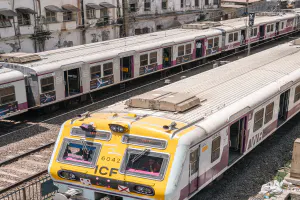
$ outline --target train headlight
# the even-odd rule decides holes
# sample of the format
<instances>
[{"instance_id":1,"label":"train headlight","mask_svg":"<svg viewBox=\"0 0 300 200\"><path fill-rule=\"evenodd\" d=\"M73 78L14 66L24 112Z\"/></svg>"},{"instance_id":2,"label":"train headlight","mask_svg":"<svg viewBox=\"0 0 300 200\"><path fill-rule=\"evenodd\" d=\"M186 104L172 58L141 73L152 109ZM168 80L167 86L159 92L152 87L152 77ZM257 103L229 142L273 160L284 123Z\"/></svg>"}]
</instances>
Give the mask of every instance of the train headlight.
<instances>
[{"instance_id":1,"label":"train headlight","mask_svg":"<svg viewBox=\"0 0 300 200\"><path fill-rule=\"evenodd\" d=\"M77 179L76 175L72 172L66 171L59 171L58 174L59 177L69 180L76 180Z\"/></svg>"},{"instance_id":2,"label":"train headlight","mask_svg":"<svg viewBox=\"0 0 300 200\"><path fill-rule=\"evenodd\" d=\"M128 131L129 127L127 124L119 124L115 123L117 124L109 124L110 130L113 132L124 133Z\"/></svg>"},{"instance_id":3,"label":"train headlight","mask_svg":"<svg viewBox=\"0 0 300 200\"><path fill-rule=\"evenodd\" d=\"M150 196L154 195L154 190L152 188L145 186L140 185L136 185L135 187L134 185L134 191L137 193L148 195L152 195Z\"/></svg>"}]
</instances>

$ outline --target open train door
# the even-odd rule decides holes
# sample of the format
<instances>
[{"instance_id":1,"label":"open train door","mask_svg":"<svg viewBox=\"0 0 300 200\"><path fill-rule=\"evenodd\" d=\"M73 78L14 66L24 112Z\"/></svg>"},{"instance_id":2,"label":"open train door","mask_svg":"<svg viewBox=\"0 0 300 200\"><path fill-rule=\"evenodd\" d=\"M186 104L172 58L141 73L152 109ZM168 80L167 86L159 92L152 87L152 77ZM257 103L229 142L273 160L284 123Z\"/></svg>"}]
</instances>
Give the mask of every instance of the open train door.
<instances>
[{"instance_id":1,"label":"open train door","mask_svg":"<svg viewBox=\"0 0 300 200\"><path fill-rule=\"evenodd\" d=\"M287 118L288 114L289 100L290 90L286 90L288 91L283 92L280 96L279 110L278 117L278 122L277 126L279 126L285 122Z\"/></svg>"},{"instance_id":2,"label":"open train door","mask_svg":"<svg viewBox=\"0 0 300 200\"><path fill-rule=\"evenodd\" d=\"M189 166L189 194L191 194L196 191L197 191L198 187L198 182L199 165L199 161L200 155L199 146L197 146L190 149L190 153L189 158L190 159Z\"/></svg>"},{"instance_id":3,"label":"open train door","mask_svg":"<svg viewBox=\"0 0 300 200\"><path fill-rule=\"evenodd\" d=\"M79 63L74 63L66 65L64 65L61 67L64 73L64 77L65 91L65 97L67 97L82 93L82 77L81 73L83 69L82 68L84 63L82 62L77 62Z\"/></svg>"},{"instance_id":4,"label":"open train door","mask_svg":"<svg viewBox=\"0 0 300 200\"><path fill-rule=\"evenodd\" d=\"M119 54L120 66L120 80L122 81L133 78L134 76L134 59L135 51L127 51L129 52L124 52Z\"/></svg>"},{"instance_id":5,"label":"open train door","mask_svg":"<svg viewBox=\"0 0 300 200\"><path fill-rule=\"evenodd\" d=\"M172 64L173 56L173 45L176 43L172 42L169 42L171 43L168 43L161 45L162 49L162 68L166 68L172 66L173 62Z\"/></svg>"}]
</instances>

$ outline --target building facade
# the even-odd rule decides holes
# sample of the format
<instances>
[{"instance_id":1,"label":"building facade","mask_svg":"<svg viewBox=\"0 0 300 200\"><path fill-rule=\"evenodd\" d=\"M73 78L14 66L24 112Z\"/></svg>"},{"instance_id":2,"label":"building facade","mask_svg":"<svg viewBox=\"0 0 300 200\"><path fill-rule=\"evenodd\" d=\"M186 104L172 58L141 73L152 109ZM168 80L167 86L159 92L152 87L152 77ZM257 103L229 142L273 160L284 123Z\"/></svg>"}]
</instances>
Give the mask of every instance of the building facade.
<instances>
[{"instance_id":1,"label":"building facade","mask_svg":"<svg viewBox=\"0 0 300 200\"><path fill-rule=\"evenodd\" d=\"M0 53L15 52L38 52L60 48L67 47L118 38L120 34L120 24L117 23L117 8L115 0L106 0L106 2L98 0L63 0L59 1L55 0L0 0Z\"/></svg>"},{"instance_id":2,"label":"building facade","mask_svg":"<svg viewBox=\"0 0 300 200\"><path fill-rule=\"evenodd\" d=\"M221 18L220 5L220 0L58 0L0 0L0 53L19 52L27 52L31 53L91 43L113 39L125 36L131 36L178 27L186 23L194 22L201 19L217 20Z\"/></svg>"}]
</instances>

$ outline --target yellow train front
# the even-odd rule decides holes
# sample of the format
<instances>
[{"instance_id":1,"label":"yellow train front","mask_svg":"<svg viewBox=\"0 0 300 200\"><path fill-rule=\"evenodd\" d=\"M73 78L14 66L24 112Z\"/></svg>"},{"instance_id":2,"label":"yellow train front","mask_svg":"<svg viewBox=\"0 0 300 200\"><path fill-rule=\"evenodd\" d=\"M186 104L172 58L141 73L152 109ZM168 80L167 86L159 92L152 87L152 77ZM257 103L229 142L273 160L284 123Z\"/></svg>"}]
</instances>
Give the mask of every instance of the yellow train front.
<instances>
[{"instance_id":1,"label":"yellow train front","mask_svg":"<svg viewBox=\"0 0 300 200\"><path fill-rule=\"evenodd\" d=\"M80 196L87 199L100 199L104 197L107 199L121 200L138 199L172 199L172 197L167 198L165 193L172 164L178 140L175 138L171 139L173 121L152 116L139 116L129 113L96 113L91 115L87 114L80 117L67 121L62 125L49 166L48 170L54 182L59 189L59 192L54 199L65 199L73 195ZM185 124L175 121L177 128L183 127Z\"/></svg>"}]
</instances>

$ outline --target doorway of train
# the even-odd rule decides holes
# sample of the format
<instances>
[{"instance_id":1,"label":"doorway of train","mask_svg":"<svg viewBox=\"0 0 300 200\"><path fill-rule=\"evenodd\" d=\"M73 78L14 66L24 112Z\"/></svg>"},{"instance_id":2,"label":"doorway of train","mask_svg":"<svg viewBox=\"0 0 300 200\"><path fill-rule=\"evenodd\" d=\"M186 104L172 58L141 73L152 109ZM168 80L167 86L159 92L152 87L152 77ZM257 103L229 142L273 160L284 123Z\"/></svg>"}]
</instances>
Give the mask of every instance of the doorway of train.
<instances>
[{"instance_id":1,"label":"doorway of train","mask_svg":"<svg viewBox=\"0 0 300 200\"><path fill-rule=\"evenodd\" d=\"M203 55L204 41L204 39L200 39L202 40L197 40L196 43L196 58L201 58Z\"/></svg>"},{"instance_id":2,"label":"doorway of train","mask_svg":"<svg viewBox=\"0 0 300 200\"><path fill-rule=\"evenodd\" d=\"M133 78L133 68L134 70L133 62L133 56L129 56L121 58L120 59L120 72L121 82L122 80L126 80L128 79Z\"/></svg>"},{"instance_id":3,"label":"doorway of train","mask_svg":"<svg viewBox=\"0 0 300 200\"><path fill-rule=\"evenodd\" d=\"M245 116L237 121L231 125L229 131L230 131L229 146L229 154L228 165L230 165L242 155L245 150L245 137L247 125L247 116Z\"/></svg>"},{"instance_id":4,"label":"doorway of train","mask_svg":"<svg viewBox=\"0 0 300 200\"><path fill-rule=\"evenodd\" d=\"M172 47L165 47L167 48L163 48L163 68L166 68L172 66Z\"/></svg>"},{"instance_id":5,"label":"doorway of train","mask_svg":"<svg viewBox=\"0 0 300 200\"><path fill-rule=\"evenodd\" d=\"M288 91L283 92L280 96L279 110L278 117L278 122L277 126L279 126L285 122L287 118L288 114L289 100L290 90L286 90Z\"/></svg>"},{"instance_id":6,"label":"doorway of train","mask_svg":"<svg viewBox=\"0 0 300 200\"><path fill-rule=\"evenodd\" d=\"M259 40L263 40L265 35L265 25L261 25L259 28L259 33L260 35Z\"/></svg>"},{"instance_id":7,"label":"doorway of train","mask_svg":"<svg viewBox=\"0 0 300 200\"><path fill-rule=\"evenodd\" d=\"M72 69L64 71L65 90L65 95L66 97L74 95L81 93L81 86L80 69L78 68L74 68L76 69Z\"/></svg>"}]
</instances>

